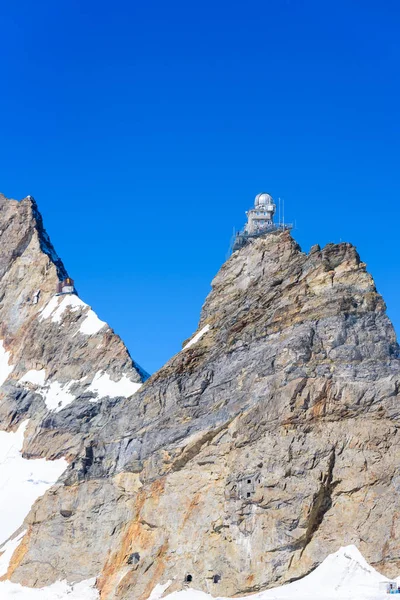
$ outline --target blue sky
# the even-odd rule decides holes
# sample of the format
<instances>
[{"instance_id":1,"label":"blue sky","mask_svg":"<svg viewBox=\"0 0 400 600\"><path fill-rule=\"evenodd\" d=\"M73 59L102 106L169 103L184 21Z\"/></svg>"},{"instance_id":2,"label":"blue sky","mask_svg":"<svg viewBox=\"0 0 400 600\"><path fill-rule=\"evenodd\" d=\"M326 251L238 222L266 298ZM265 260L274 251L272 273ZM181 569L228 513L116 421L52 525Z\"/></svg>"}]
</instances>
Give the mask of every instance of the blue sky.
<instances>
[{"instance_id":1,"label":"blue sky","mask_svg":"<svg viewBox=\"0 0 400 600\"><path fill-rule=\"evenodd\" d=\"M294 235L305 251L314 243L347 240L355 244L375 279L398 331L400 326L398 236L400 177L399 173L400 9L397 2L373 1L268 0L243 2L207 0L198 3L173 1L24 1L1 3L0 191L17 200L31 193L37 200L52 240L77 284L80 294L124 339L134 359L150 372L160 367L195 329L212 278L225 259L233 227L242 227L246 210L260 190L285 198L287 218L298 223Z\"/></svg>"}]
</instances>

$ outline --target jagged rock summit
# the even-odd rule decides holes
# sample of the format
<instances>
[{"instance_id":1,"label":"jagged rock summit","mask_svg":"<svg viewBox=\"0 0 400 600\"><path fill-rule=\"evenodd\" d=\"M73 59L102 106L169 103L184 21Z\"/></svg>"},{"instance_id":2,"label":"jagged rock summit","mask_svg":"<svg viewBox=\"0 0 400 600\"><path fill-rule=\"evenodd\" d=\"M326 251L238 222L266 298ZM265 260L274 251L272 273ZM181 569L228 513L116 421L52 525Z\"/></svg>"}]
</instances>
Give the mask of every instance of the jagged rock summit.
<instances>
[{"instance_id":1,"label":"jagged rock summit","mask_svg":"<svg viewBox=\"0 0 400 600\"><path fill-rule=\"evenodd\" d=\"M106 397L113 398L132 395L147 376L131 359L122 341L76 294L55 295L58 282L68 276L65 267L57 255L43 226L42 219L34 199L30 196L19 202L0 196L0 377L1 389L0 420L3 428L14 428L29 417L30 422L27 434L30 439L30 455L50 458L65 454L67 442L71 452L76 452L81 444L82 431L93 416L101 411Z\"/></svg>"},{"instance_id":2,"label":"jagged rock summit","mask_svg":"<svg viewBox=\"0 0 400 600\"><path fill-rule=\"evenodd\" d=\"M215 278L201 315L198 331L185 347L130 397L95 398L89 373L107 372L115 384L124 377L135 383L143 379L119 339L105 328L88 337L81 330L88 308L51 306L53 285L63 275L61 262L43 250L34 234L29 244L8 242L8 265L0 282L2 318L4 347L12 369L3 380L1 410L3 428L10 429L29 418L24 441L24 458L38 457L68 461L58 482L34 504L13 542L4 578L28 586L48 586L61 579L74 582L95 578L101 600L147 599L155 586L172 580L168 593L189 585L216 595L241 595L293 580L308 573L341 546L354 544L374 567L393 577L400 568L399 520L399 347L383 301L353 246L343 243L304 253L286 230L254 239L230 257ZM50 403L42 384L26 381L26 373L43 371L75 396L65 407ZM18 205L4 203L9 216L1 221L2 237L21 210L33 211L33 203L27 199ZM26 350L25 331L35 332L39 348ZM39 306L25 301L40 287ZM101 352L98 336L108 336L111 341ZM36 272L37 280L28 286L26 272ZM58 351L65 336L65 352ZM13 234L14 242L25 236Z\"/></svg>"}]
</instances>

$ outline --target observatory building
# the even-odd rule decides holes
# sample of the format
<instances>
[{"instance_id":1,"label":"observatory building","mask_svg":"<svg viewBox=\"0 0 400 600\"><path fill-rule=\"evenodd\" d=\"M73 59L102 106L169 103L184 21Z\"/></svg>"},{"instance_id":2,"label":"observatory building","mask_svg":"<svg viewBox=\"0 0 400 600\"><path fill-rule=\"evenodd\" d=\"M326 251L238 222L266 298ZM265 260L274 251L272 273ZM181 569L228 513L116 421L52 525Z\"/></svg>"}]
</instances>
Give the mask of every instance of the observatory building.
<instances>
[{"instance_id":1,"label":"observatory building","mask_svg":"<svg viewBox=\"0 0 400 600\"><path fill-rule=\"evenodd\" d=\"M247 222L242 232L237 232L233 244L233 252L244 246L250 239L266 235L275 231L283 231L292 229L294 225L285 223L283 218L283 222L274 223L274 217L276 210L276 206L271 195L267 193L260 193L255 198L254 207L246 212L247 218Z\"/></svg>"},{"instance_id":2,"label":"observatory building","mask_svg":"<svg viewBox=\"0 0 400 600\"><path fill-rule=\"evenodd\" d=\"M70 278L68 277L63 280L58 282L56 291L56 295L72 294L76 294L75 286L74 285L74 281Z\"/></svg>"}]
</instances>

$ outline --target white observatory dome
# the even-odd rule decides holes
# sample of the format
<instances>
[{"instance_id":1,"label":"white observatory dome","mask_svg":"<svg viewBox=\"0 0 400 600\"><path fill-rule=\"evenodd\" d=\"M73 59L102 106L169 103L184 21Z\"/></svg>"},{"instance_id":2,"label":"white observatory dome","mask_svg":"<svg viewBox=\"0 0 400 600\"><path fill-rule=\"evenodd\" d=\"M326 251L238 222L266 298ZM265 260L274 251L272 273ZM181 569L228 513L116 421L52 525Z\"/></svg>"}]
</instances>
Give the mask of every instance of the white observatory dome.
<instances>
[{"instance_id":1,"label":"white observatory dome","mask_svg":"<svg viewBox=\"0 0 400 600\"><path fill-rule=\"evenodd\" d=\"M255 198L255 207L271 205L273 205L273 199L271 195L267 193L259 193Z\"/></svg>"}]
</instances>

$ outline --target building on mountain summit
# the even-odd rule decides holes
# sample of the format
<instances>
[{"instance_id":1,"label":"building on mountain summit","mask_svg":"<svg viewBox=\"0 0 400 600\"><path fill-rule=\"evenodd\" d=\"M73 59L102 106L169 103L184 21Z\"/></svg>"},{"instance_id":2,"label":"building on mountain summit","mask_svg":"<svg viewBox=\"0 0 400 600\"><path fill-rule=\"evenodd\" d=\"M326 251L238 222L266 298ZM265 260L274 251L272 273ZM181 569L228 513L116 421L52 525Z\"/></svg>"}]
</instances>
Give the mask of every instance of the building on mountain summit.
<instances>
[{"instance_id":1,"label":"building on mountain summit","mask_svg":"<svg viewBox=\"0 0 400 600\"><path fill-rule=\"evenodd\" d=\"M254 207L246 212L247 218L247 222L243 230L236 233L233 244L233 252L244 246L250 239L266 235L272 232L277 231L292 230L293 225L284 222L284 214L282 214L282 222L274 223L274 217L276 210L276 206L271 195L267 193L260 193L255 198Z\"/></svg>"},{"instance_id":2,"label":"building on mountain summit","mask_svg":"<svg viewBox=\"0 0 400 600\"><path fill-rule=\"evenodd\" d=\"M76 292L74 284L74 280L68 277L63 280L59 282L58 281L56 295L71 294L76 294Z\"/></svg>"}]
</instances>

